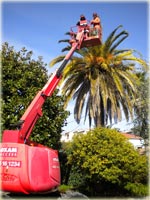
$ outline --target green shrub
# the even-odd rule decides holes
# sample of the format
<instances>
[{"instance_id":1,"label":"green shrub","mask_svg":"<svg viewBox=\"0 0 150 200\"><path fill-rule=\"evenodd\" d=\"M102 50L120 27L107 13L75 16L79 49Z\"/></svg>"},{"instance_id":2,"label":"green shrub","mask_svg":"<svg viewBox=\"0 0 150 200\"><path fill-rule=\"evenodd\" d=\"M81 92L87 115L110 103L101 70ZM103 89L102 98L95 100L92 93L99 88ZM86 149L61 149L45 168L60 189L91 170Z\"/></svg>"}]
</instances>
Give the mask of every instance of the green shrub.
<instances>
[{"instance_id":1,"label":"green shrub","mask_svg":"<svg viewBox=\"0 0 150 200\"><path fill-rule=\"evenodd\" d=\"M64 185L60 185L58 188L58 189L60 193L64 193L68 190L72 189L72 186L66 185L62 184Z\"/></svg>"},{"instance_id":2,"label":"green shrub","mask_svg":"<svg viewBox=\"0 0 150 200\"><path fill-rule=\"evenodd\" d=\"M101 128L97 128L85 134L79 134L75 135L71 143L65 146L68 157L68 163L72 168L69 179L69 184L72 184L77 187L78 185L78 190L82 192L83 190L94 196L102 195L107 196L146 196L148 193L147 189L146 189L148 173L148 162L146 156L144 155L141 156L134 148L132 144L120 133L113 129Z\"/></svg>"}]
</instances>

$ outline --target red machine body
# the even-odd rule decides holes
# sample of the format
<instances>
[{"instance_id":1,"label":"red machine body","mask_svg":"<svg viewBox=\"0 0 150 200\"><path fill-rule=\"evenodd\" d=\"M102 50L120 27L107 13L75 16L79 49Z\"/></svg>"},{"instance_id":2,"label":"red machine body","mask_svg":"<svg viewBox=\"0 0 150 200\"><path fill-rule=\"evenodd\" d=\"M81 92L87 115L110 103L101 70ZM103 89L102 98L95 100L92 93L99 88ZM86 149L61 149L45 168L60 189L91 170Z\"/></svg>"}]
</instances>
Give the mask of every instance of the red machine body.
<instances>
[{"instance_id":1,"label":"red machine body","mask_svg":"<svg viewBox=\"0 0 150 200\"><path fill-rule=\"evenodd\" d=\"M2 169L1 172L2 190L11 192L20 193L24 193L28 194L31 193L46 192L50 190L55 189L60 183L60 169L58 157L58 152L52 149L46 147L30 146L25 144L15 143L3 143L1 146L1 155L3 158L0 163Z\"/></svg>"},{"instance_id":2,"label":"red machine body","mask_svg":"<svg viewBox=\"0 0 150 200\"><path fill-rule=\"evenodd\" d=\"M86 24L83 26L79 26L76 33L71 32L72 38L70 42L72 46L70 50L64 59L61 65L57 71L52 75L46 84L41 91L39 91L23 115L17 125L17 130L4 130L2 137L2 142L0 148L0 165L1 169L0 174L1 183L0 188L3 191L28 194L33 193L43 193L47 192L52 191L58 187L61 183L60 176L60 167L58 154L57 150L52 149L36 143L29 140L29 137L38 119L38 118L42 116L42 107L47 97L51 96L53 92L58 84L62 76L63 71L67 63L76 49L79 49L85 46L92 46L97 45L101 43L101 39L99 35L93 37L89 35L90 26Z\"/></svg>"}]
</instances>

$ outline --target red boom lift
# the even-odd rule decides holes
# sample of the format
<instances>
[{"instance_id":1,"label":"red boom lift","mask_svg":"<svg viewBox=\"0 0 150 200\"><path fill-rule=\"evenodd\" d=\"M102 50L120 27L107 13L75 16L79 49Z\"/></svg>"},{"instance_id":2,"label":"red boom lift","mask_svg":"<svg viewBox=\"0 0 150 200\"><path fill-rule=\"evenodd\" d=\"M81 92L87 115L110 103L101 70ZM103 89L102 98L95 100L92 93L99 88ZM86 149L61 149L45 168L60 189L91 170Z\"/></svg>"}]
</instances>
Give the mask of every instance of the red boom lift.
<instances>
[{"instance_id":1,"label":"red boom lift","mask_svg":"<svg viewBox=\"0 0 150 200\"><path fill-rule=\"evenodd\" d=\"M42 116L42 107L47 97L51 96L53 92L58 84L62 76L63 71L67 63L71 57L75 50L79 49L83 47L87 47L96 45L101 44L101 39L99 34L95 36L90 36L90 31L94 31L90 27L87 22L82 26L80 25L77 30L77 32L71 32L72 39L70 40L71 48L67 55L65 57L61 65L57 71L52 75L46 84L41 91L39 91L19 121L17 130L4 130L2 137L2 142L0 148L0 165L1 169L0 174L1 185L0 188L2 191L16 193L23 193L27 194L34 193L42 193L52 191L57 188L60 184L60 167L58 155L57 151L37 143L30 141L29 137L36 122L37 122L38 118Z\"/></svg>"}]
</instances>

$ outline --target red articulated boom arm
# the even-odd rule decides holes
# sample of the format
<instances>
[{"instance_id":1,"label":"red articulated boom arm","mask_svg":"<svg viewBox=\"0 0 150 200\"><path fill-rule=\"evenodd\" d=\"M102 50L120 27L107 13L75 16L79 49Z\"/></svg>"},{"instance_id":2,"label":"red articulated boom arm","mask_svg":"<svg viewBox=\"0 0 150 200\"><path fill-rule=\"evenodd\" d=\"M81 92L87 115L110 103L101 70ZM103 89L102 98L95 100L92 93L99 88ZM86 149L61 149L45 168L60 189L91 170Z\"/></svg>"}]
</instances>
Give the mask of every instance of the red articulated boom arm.
<instances>
[{"instance_id":1,"label":"red articulated boom arm","mask_svg":"<svg viewBox=\"0 0 150 200\"><path fill-rule=\"evenodd\" d=\"M42 107L47 97L51 96L53 93L63 75L63 71L75 50L83 47L87 47L97 45L101 43L99 35L91 37L89 32L91 28L87 25L82 27L78 27L77 33L71 32L72 36L72 40L70 40L70 44L72 45L71 49L65 57L61 65L57 71L52 75L46 84L41 91L39 91L23 115L17 125L18 130L4 130L2 137L2 142L0 148L0 190L7 192L16 193L23 193L27 194L34 193L40 193L51 192L57 189L57 187L61 184L60 165L59 160L58 151L36 143L29 141L30 135L37 121L42 115Z\"/></svg>"}]
</instances>

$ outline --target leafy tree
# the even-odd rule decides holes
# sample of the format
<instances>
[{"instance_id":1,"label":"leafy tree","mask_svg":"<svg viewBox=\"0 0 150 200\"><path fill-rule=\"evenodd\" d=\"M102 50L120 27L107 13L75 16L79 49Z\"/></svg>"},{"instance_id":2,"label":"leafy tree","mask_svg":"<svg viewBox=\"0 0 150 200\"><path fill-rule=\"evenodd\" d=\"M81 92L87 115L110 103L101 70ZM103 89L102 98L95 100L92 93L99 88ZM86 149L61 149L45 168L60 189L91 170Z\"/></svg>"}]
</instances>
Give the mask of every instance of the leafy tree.
<instances>
[{"instance_id":1,"label":"leafy tree","mask_svg":"<svg viewBox=\"0 0 150 200\"><path fill-rule=\"evenodd\" d=\"M64 72L64 77L65 81L62 89L63 93L67 96L66 101L66 106L72 98L75 100L74 113L75 120L80 124L81 117L85 107L85 121L88 116L90 128L93 120L95 127L104 126L108 123L108 118L111 124L113 119L116 122L120 120L123 112L127 120L131 117L133 117L133 106L136 98L137 88L138 83L139 85L139 80L135 72L136 71L135 64L137 63L145 67L147 66L146 62L139 57L135 50L129 49L124 49L118 50L117 48L121 42L125 40L128 36L128 34L124 29L118 33L116 32L123 26L117 26L108 37L105 42L100 45L94 47L84 48L76 51L76 56L73 56L71 62L67 66ZM63 60L64 56L60 56L51 61L51 66ZM65 48L64 47L63 51L69 50L71 46L69 46ZM68 42L67 40L63 40L60 42Z\"/></svg>"},{"instance_id":2,"label":"leafy tree","mask_svg":"<svg viewBox=\"0 0 150 200\"><path fill-rule=\"evenodd\" d=\"M72 168L68 184L73 185L76 187L78 186L79 190L93 196L146 196L148 191L147 181L148 177L148 160L145 155L141 155L136 151L131 143L122 135L114 129L100 128L95 129L84 134L76 134L73 139L70 143L66 144L66 152L68 156L68 164L72 165Z\"/></svg>"},{"instance_id":3,"label":"leafy tree","mask_svg":"<svg viewBox=\"0 0 150 200\"><path fill-rule=\"evenodd\" d=\"M46 83L48 79L46 68L45 69L46 64L44 64L40 56L37 61L32 58L32 51L28 51L23 47L19 52L15 51L14 47L10 47L8 43L4 43L2 46L1 58L2 62L2 115L2 129L10 129L14 128L10 125L17 123L38 91L41 90ZM47 99L43 107L43 116L39 120L36 125L31 136L32 139L37 142L55 148L60 148L60 140L62 128L68 115L68 111L64 111L64 97L58 95L58 88L51 97Z\"/></svg>"},{"instance_id":4,"label":"leafy tree","mask_svg":"<svg viewBox=\"0 0 150 200\"><path fill-rule=\"evenodd\" d=\"M137 97L134 108L135 114L135 119L133 120L134 128L133 126L132 130L135 134L140 136L144 138L144 139L148 139L149 135L149 122L148 118L149 104L149 78L146 73L138 73L139 78L140 80L140 84L138 88L137 95Z\"/></svg>"}]
</instances>

